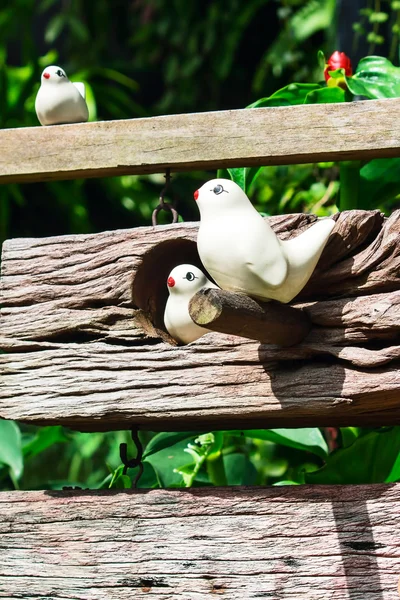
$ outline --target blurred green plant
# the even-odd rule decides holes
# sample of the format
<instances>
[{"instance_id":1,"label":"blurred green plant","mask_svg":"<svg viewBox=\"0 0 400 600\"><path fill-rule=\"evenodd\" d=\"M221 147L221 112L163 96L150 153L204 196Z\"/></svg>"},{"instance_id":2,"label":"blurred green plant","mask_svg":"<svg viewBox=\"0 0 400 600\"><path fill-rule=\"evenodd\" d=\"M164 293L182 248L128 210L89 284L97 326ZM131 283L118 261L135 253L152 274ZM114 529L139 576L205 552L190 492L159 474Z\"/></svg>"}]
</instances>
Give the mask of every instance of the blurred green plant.
<instances>
[{"instance_id":1,"label":"blurred green plant","mask_svg":"<svg viewBox=\"0 0 400 600\"><path fill-rule=\"evenodd\" d=\"M368 51L370 55L375 52L387 42L389 47L389 60L398 60L399 56L400 10L400 2L397 0L367 0L366 5L359 10L359 20L353 23L353 29L355 34L353 42L353 50L355 51L360 41L364 38L369 44Z\"/></svg>"},{"instance_id":2,"label":"blurred green plant","mask_svg":"<svg viewBox=\"0 0 400 600\"><path fill-rule=\"evenodd\" d=\"M72 80L85 81L91 120L142 117L154 114L242 107L247 104L249 108L349 101L360 95L371 99L400 96L399 69L386 58L370 56L361 60L353 76L346 78L347 89L322 83L325 60L315 61L315 47L334 48L336 0L249 0L245 3L233 0L216 3L190 3L180 0L97 1L17 0L0 8L0 128L38 125L33 106L42 69L49 64L61 62ZM225 485L282 485L307 483L356 483L400 480L399 428L373 430L340 428L337 440L331 440L326 430L311 429L161 433L141 432L144 471L138 485L143 488ZM8 237L82 233L148 224L165 179L160 174L151 176L0 186L0 242ZM64 486L100 488L130 488L138 470L123 474L118 447L125 442L134 456L129 432L118 432L86 434L55 427L34 428L0 420L0 489L59 489ZM248 169L232 169L221 174L233 178L249 193L259 211L267 215L298 211L327 215L342 207L376 208L388 212L399 206L399 159L386 159L359 165L327 163ZM371 53L382 46L389 27L391 61L398 61L400 1L368 0L355 28L355 42L367 36ZM172 186L184 221L198 218L191 195L210 173L175 174ZM346 75L340 70L331 72L332 79L342 80ZM161 223L169 219L162 212Z\"/></svg>"},{"instance_id":3,"label":"blurred green plant","mask_svg":"<svg viewBox=\"0 0 400 600\"><path fill-rule=\"evenodd\" d=\"M373 429L341 428L336 450L329 451L325 433L317 428L233 431L224 431L201 434L195 432L159 433L141 432L141 438L145 448L143 456L144 470L138 484L140 488L192 487L220 485L292 485L305 483L334 484L393 482L400 480L400 427ZM118 450L119 444L124 442L131 446L128 432L88 434L64 431L61 427L37 428L22 426L22 432L16 423L8 421L0 421L0 484L2 489L60 489L64 486L97 488L130 488L137 474L137 469L129 469L124 476Z\"/></svg>"}]
</instances>

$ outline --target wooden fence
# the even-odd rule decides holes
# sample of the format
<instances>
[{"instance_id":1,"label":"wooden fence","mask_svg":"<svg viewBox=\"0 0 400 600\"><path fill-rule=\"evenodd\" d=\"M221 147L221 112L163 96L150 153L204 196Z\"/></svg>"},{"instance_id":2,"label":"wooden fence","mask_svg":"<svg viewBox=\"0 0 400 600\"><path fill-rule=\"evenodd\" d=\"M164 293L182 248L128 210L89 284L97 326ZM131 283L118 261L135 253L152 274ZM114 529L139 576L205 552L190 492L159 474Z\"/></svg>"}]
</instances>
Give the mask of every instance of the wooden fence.
<instances>
[{"instance_id":1,"label":"wooden fence","mask_svg":"<svg viewBox=\"0 0 400 600\"><path fill-rule=\"evenodd\" d=\"M293 305L303 308L311 322L311 332L301 343L286 349L215 331L186 347L176 347L161 322L166 299L165 278L178 261L198 264L195 223L37 239L15 239L4 242L2 260L0 351L0 417L38 424L61 424L87 432L136 427L157 431L349 425L374 426L400 424L399 320L400 292L400 212L385 220L379 211L347 211L337 216L334 230L312 278ZM282 598L317 600L389 600L398 598L397 585L400 574L399 485L377 486L203 489L118 492L17 492L1 494L0 598L76 598L87 600L139 597L199 599L220 594L229 599ZM182 170L400 156L400 99L339 104L258 109L170 116L134 120L0 131L0 183L6 183ZM279 237L288 238L310 226L317 219L311 215L288 215L269 218Z\"/></svg>"}]
</instances>

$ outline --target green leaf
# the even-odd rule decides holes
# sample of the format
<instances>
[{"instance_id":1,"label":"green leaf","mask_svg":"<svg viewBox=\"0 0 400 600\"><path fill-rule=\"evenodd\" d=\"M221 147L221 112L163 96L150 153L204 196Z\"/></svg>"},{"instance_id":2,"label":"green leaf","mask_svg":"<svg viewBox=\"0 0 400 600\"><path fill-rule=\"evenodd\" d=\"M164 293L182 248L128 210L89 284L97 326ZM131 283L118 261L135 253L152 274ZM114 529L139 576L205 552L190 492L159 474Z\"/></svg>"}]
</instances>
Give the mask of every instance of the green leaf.
<instances>
[{"instance_id":1,"label":"green leaf","mask_svg":"<svg viewBox=\"0 0 400 600\"><path fill-rule=\"evenodd\" d=\"M400 451L400 427L395 427L389 430L371 432L359 438L349 447L335 451L328 458L325 466L318 470L305 475L305 483L320 484L357 484L385 482L390 475Z\"/></svg>"},{"instance_id":2,"label":"green leaf","mask_svg":"<svg viewBox=\"0 0 400 600\"><path fill-rule=\"evenodd\" d=\"M21 477L23 470L23 458L21 446L21 434L18 425L12 421L0 420L0 463L5 465L10 468L12 478L17 480Z\"/></svg>"},{"instance_id":3,"label":"green leaf","mask_svg":"<svg viewBox=\"0 0 400 600\"><path fill-rule=\"evenodd\" d=\"M311 452L325 460L328 454L328 446L321 432L318 428L302 428L300 429L281 429L259 430L248 430L243 432L246 437L257 439L266 440L279 444L306 451Z\"/></svg>"},{"instance_id":4,"label":"green leaf","mask_svg":"<svg viewBox=\"0 0 400 600\"><path fill-rule=\"evenodd\" d=\"M209 482L215 485L223 486L228 484L224 467L224 463L222 454L222 450L224 443L224 433L221 431L216 431L212 433L213 437L213 443L207 454L206 461L206 466Z\"/></svg>"},{"instance_id":5,"label":"green leaf","mask_svg":"<svg viewBox=\"0 0 400 600\"><path fill-rule=\"evenodd\" d=\"M67 442L69 438L65 435L63 428L60 426L51 426L47 427L43 427L38 430L33 438L23 446L23 454L25 458L29 458L35 456L57 443L63 442Z\"/></svg>"},{"instance_id":6,"label":"green leaf","mask_svg":"<svg viewBox=\"0 0 400 600\"><path fill-rule=\"evenodd\" d=\"M346 77L347 84L350 91L356 95L362 95L372 99L400 97L400 68L395 66L386 58L378 56L370 56L361 60L358 65L355 74L351 77Z\"/></svg>"},{"instance_id":7,"label":"green leaf","mask_svg":"<svg viewBox=\"0 0 400 600\"><path fill-rule=\"evenodd\" d=\"M199 435L199 432L167 432L165 433L160 433L154 436L147 445L143 453L143 459L144 459L166 448L168 448L183 440L187 440L191 438L194 438Z\"/></svg>"},{"instance_id":8,"label":"green leaf","mask_svg":"<svg viewBox=\"0 0 400 600\"><path fill-rule=\"evenodd\" d=\"M311 91L307 96L305 100L305 104L328 103L337 103L346 101L346 91L338 86L333 87L324 87L317 90Z\"/></svg>"},{"instance_id":9,"label":"green leaf","mask_svg":"<svg viewBox=\"0 0 400 600\"><path fill-rule=\"evenodd\" d=\"M363 201L363 208L376 208L386 201L397 196L400 192L400 158L391 158L387 159L375 159L370 161L360 169L360 197Z\"/></svg>"},{"instance_id":10,"label":"green leaf","mask_svg":"<svg viewBox=\"0 0 400 600\"><path fill-rule=\"evenodd\" d=\"M191 487L196 479L203 464L207 461L207 469L209 480L216 485L226 485L226 479L222 457L221 450L224 440L224 433L219 431L214 433L212 432L198 436L195 440L195 443L189 443L184 451L192 456L193 462L175 468L175 472L181 475L185 487Z\"/></svg>"},{"instance_id":11,"label":"green leaf","mask_svg":"<svg viewBox=\"0 0 400 600\"><path fill-rule=\"evenodd\" d=\"M46 29L45 34L45 40L47 44L52 44L59 36L66 23L66 17L62 14L58 14L52 18L49 23Z\"/></svg>"},{"instance_id":12,"label":"green leaf","mask_svg":"<svg viewBox=\"0 0 400 600\"><path fill-rule=\"evenodd\" d=\"M284 480L277 482L271 485L275 486L279 486L296 485L300 485L299 483L294 481L288 480Z\"/></svg>"},{"instance_id":13,"label":"green leaf","mask_svg":"<svg viewBox=\"0 0 400 600\"><path fill-rule=\"evenodd\" d=\"M350 446L355 442L358 437L358 429L355 427L344 427L340 429L343 447L346 448Z\"/></svg>"},{"instance_id":14,"label":"green leaf","mask_svg":"<svg viewBox=\"0 0 400 600\"><path fill-rule=\"evenodd\" d=\"M212 437L211 440L212 446L208 455L208 460L216 460L220 456L221 452L224 442L224 435L222 431L216 431L211 433ZM200 442L203 436L199 436ZM208 433L204 435L209 435Z\"/></svg>"},{"instance_id":15,"label":"green leaf","mask_svg":"<svg viewBox=\"0 0 400 600\"><path fill-rule=\"evenodd\" d=\"M217 172L217 177L218 179L222 178L224 179L228 179L230 178L229 174L228 169L218 169Z\"/></svg>"},{"instance_id":16,"label":"green leaf","mask_svg":"<svg viewBox=\"0 0 400 600\"><path fill-rule=\"evenodd\" d=\"M291 32L295 39L299 41L303 41L311 36L316 32L320 30L330 28L334 19L336 7L336 0L321 0L317 1L311 0L302 4L305 4L296 12L291 21Z\"/></svg>"},{"instance_id":17,"label":"green leaf","mask_svg":"<svg viewBox=\"0 0 400 600\"><path fill-rule=\"evenodd\" d=\"M246 192L247 192L251 184L256 178L259 174L262 168L263 167L253 167L249 168L235 168L227 169L231 179L236 183Z\"/></svg>"},{"instance_id":18,"label":"green leaf","mask_svg":"<svg viewBox=\"0 0 400 600\"><path fill-rule=\"evenodd\" d=\"M143 461L143 472L137 484L137 488L142 489L151 489L160 488L161 486L159 479L155 470L152 465L147 461ZM136 477L137 471L128 469L128 474L132 471L133 477Z\"/></svg>"},{"instance_id":19,"label":"green leaf","mask_svg":"<svg viewBox=\"0 0 400 600\"><path fill-rule=\"evenodd\" d=\"M292 83L279 90L270 96L265 98L262 98L247 106L247 108L275 107L284 106L303 104L308 94L313 91L323 89L320 84L306 83Z\"/></svg>"},{"instance_id":20,"label":"green leaf","mask_svg":"<svg viewBox=\"0 0 400 600\"><path fill-rule=\"evenodd\" d=\"M110 486L111 489L131 489L132 485L131 478L127 475L123 475L121 474L113 480L112 484Z\"/></svg>"},{"instance_id":21,"label":"green leaf","mask_svg":"<svg viewBox=\"0 0 400 600\"><path fill-rule=\"evenodd\" d=\"M386 478L385 482L388 483L396 482L396 481L400 480L400 452L388 477Z\"/></svg>"},{"instance_id":22,"label":"green leaf","mask_svg":"<svg viewBox=\"0 0 400 600\"><path fill-rule=\"evenodd\" d=\"M188 447L188 437L171 446L169 446L157 452L152 454L146 458L146 462L149 462L155 471L161 486L165 488L170 487L182 487L182 477L177 471L182 465L186 465L188 462L188 454L186 451Z\"/></svg>"},{"instance_id":23,"label":"green leaf","mask_svg":"<svg viewBox=\"0 0 400 600\"><path fill-rule=\"evenodd\" d=\"M327 63L324 53L322 50L319 50L317 54L318 65L319 65L322 70L324 70Z\"/></svg>"},{"instance_id":24,"label":"green leaf","mask_svg":"<svg viewBox=\"0 0 400 600\"><path fill-rule=\"evenodd\" d=\"M389 17L389 14L381 11L377 12L372 12L369 16L369 21L372 23L383 23L387 21Z\"/></svg>"},{"instance_id":25,"label":"green leaf","mask_svg":"<svg viewBox=\"0 0 400 600\"><path fill-rule=\"evenodd\" d=\"M68 24L70 28L70 35L74 35L76 39L82 42L85 42L89 40L89 32L86 26L81 20L71 15L69 15L67 19Z\"/></svg>"},{"instance_id":26,"label":"green leaf","mask_svg":"<svg viewBox=\"0 0 400 600\"><path fill-rule=\"evenodd\" d=\"M255 485L257 478L257 471L253 464L245 454L241 453L234 453L223 456L224 471L225 470L227 485Z\"/></svg>"}]
</instances>

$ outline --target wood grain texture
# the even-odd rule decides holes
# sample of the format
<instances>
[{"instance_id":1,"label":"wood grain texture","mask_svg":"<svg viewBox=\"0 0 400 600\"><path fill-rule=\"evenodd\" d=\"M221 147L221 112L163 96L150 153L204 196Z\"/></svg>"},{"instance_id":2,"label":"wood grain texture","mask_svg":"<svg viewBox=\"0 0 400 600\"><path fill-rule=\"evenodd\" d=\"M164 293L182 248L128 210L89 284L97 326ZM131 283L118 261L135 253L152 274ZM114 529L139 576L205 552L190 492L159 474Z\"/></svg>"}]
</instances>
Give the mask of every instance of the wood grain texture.
<instances>
[{"instance_id":1,"label":"wood grain texture","mask_svg":"<svg viewBox=\"0 0 400 600\"><path fill-rule=\"evenodd\" d=\"M186 224L53 238L9 240L3 245L0 352L0 417L36 423L62 424L85 431L129 428L132 424L155 431L221 428L284 427L347 425L378 425L400 423L400 375L399 371L400 323L400 210L385 221L379 212L351 211L337 215L334 229L314 276L293 305L305 309L313 326L303 343L287 348L261 344L232 335L212 333L187 346L177 347L162 328L162 317L167 296L166 279L172 268L183 261L200 265L195 244L197 224ZM280 238L287 239L310 226L317 218L311 215L286 215L269 219Z\"/></svg>"},{"instance_id":2,"label":"wood grain texture","mask_svg":"<svg viewBox=\"0 0 400 600\"><path fill-rule=\"evenodd\" d=\"M398 123L400 115L400 98L349 103L293 106L175 115L127 120L4 130L0 130L0 183L111 176L162 172L168 167L174 171L315 162L322 160L365 159L400 156L400 138L398 134ZM366 136L365 131L374 132Z\"/></svg>"},{"instance_id":3,"label":"wood grain texture","mask_svg":"<svg viewBox=\"0 0 400 600\"><path fill-rule=\"evenodd\" d=\"M0 494L0 598L95 600L126 600L136 598L199 600L221 596L230 600L249 600L262 598L300 600L398 600L397 586L400 572L400 485L377 485L373 486L305 486L270 488L227 488L125 492L13 492Z\"/></svg>"},{"instance_id":4,"label":"wood grain texture","mask_svg":"<svg viewBox=\"0 0 400 600\"><path fill-rule=\"evenodd\" d=\"M203 288L193 296L189 304L189 313L193 321L197 324L213 331L236 335L269 344L275 344L285 347L292 346L304 340L311 328L311 322L306 313L302 310L276 302L263 302L257 301L245 295L212 288Z\"/></svg>"}]
</instances>

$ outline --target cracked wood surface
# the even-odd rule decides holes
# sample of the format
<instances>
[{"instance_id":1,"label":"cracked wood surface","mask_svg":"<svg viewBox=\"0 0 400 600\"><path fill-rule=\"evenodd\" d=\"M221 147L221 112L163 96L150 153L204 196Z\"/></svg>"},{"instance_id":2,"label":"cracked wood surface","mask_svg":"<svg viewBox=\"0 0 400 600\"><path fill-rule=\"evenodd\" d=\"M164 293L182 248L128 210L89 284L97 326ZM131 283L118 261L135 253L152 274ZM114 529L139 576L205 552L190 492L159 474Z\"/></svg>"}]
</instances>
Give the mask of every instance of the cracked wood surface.
<instances>
[{"instance_id":1,"label":"cracked wood surface","mask_svg":"<svg viewBox=\"0 0 400 600\"><path fill-rule=\"evenodd\" d=\"M400 139L398 135L398 124L400 113L400 98L348 103L261 108L174 115L125 120L42 127L7 129L0 131L0 183L55 180L164 172L167 167L176 171L317 162L321 160L344 160L380 158L400 156ZM364 135L367 130L374 135Z\"/></svg>"},{"instance_id":2,"label":"cracked wood surface","mask_svg":"<svg viewBox=\"0 0 400 600\"><path fill-rule=\"evenodd\" d=\"M187 490L162 490L127 492L72 491L66 492L16 492L0 494L0 598L95 600L128 600L135 598L198 600L219 595L230 600L250 600L258 598L305 600L396 600L400 569L400 484L366 486L293 486L274 488L206 488Z\"/></svg>"},{"instance_id":3,"label":"cracked wood surface","mask_svg":"<svg viewBox=\"0 0 400 600\"><path fill-rule=\"evenodd\" d=\"M127 428L133 424L155 431L222 428L400 424L400 375L399 371L400 307L400 210L385 221L378 211L348 211L335 216L336 224L314 275L293 305L305 308L313 327L303 343L285 349L226 334L210 333L188 346L177 347L162 329L162 316L167 294L165 280L172 267L181 262L198 262L196 246L197 225L192 223L54 238L9 240L3 245L0 350L0 417L35 423L62 424L85 431ZM278 235L286 239L309 227L317 218L311 215L287 215L269 218Z\"/></svg>"}]
</instances>

